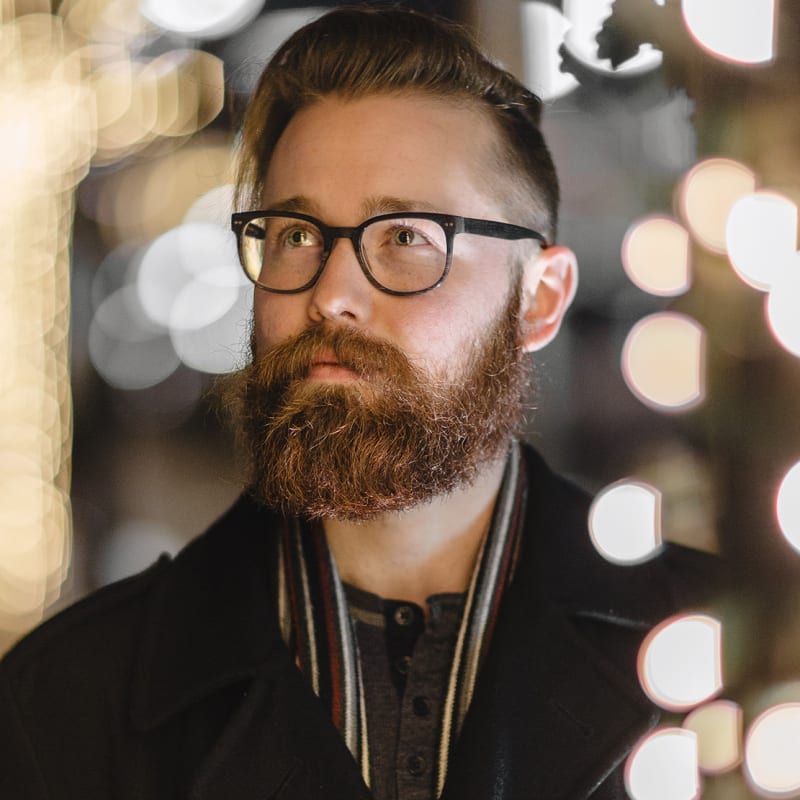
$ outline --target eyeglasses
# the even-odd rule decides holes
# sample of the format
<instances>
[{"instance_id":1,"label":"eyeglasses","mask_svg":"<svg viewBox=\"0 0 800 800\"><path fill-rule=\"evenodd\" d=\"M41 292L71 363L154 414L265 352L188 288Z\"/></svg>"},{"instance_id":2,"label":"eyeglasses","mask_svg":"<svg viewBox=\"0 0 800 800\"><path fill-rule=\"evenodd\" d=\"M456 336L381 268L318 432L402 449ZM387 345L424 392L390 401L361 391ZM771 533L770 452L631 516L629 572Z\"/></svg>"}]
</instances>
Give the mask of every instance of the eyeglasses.
<instances>
[{"instance_id":1,"label":"eyeglasses","mask_svg":"<svg viewBox=\"0 0 800 800\"><path fill-rule=\"evenodd\" d=\"M354 227L331 227L308 215L278 211L258 210L232 214L231 226L236 235L240 261L248 278L259 288L276 293L299 293L311 288L321 275L336 239L346 238L351 241L364 275L374 287L389 294L403 296L423 293L441 285L450 270L455 235L465 233L508 240L536 239L544 247L548 246L546 238L537 231L507 223L434 213L412 212L386 214L373 217Z\"/></svg>"}]
</instances>

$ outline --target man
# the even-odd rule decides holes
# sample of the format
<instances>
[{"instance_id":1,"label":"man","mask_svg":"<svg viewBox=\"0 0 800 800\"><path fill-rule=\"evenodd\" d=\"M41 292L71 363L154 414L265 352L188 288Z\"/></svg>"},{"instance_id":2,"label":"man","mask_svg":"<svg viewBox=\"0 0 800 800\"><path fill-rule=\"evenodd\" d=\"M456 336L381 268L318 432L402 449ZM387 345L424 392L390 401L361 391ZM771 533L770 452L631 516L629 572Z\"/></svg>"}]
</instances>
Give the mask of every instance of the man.
<instances>
[{"instance_id":1,"label":"man","mask_svg":"<svg viewBox=\"0 0 800 800\"><path fill-rule=\"evenodd\" d=\"M680 588L697 564L687 552L672 548L656 562L630 569L611 566L594 554L586 530L587 499L513 439L522 415L526 354L552 341L576 290L576 259L555 241L558 188L550 155L538 128L540 102L509 75L487 61L461 30L411 13L387 10L336 10L298 32L278 51L265 71L244 121L238 199L245 210L233 216L243 266L254 283L253 363L233 379L225 395L252 461L248 491L232 510L179 556L99 593L49 623L10 653L0 673L0 757L3 798L399 798L623 798L623 758L657 718L635 681L635 652L645 632L687 599Z\"/></svg>"}]
</instances>

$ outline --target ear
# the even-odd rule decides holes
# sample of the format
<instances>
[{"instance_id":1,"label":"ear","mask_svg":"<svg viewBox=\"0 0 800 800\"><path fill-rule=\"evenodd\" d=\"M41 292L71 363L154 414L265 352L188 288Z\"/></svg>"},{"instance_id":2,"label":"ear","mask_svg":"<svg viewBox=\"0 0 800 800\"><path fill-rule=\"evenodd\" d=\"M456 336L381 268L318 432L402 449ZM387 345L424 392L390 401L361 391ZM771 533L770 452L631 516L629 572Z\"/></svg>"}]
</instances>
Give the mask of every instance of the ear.
<instances>
[{"instance_id":1,"label":"ear","mask_svg":"<svg viewBox=\"0 0 800 800\"><path fill-rule=\"evenodd\" d=\"M534 255L523 267L521 318L521 344L524 352L533 352L542 348L555 338L565 314L575 295L578 281L577 262L575 255L570 249L562 246L551 246Z\"/></svg>"}]
</instances>

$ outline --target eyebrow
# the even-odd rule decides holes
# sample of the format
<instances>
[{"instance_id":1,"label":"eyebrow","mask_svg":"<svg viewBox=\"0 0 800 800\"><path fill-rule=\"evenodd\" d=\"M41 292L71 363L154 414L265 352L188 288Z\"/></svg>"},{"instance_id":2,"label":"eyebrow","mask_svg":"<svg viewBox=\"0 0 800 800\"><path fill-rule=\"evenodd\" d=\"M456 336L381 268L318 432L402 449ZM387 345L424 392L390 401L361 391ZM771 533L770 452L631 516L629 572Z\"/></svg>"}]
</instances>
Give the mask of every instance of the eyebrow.
<instances>
[{"instance_id":1,"label":"eyebrow","mask_svg":"<svg viewBox=\"0 0 800 800\"><path fill-rule=\"evenodd\" d=\"M422 200L389 196L374 196L366 199L360 206L365 219L382 214L420 211L433 212L442 212L441 208L429 202ZM307 196L299 195L268 204L269 210L304 213L321 218L320 206Z\"/></svg>"}]
</instances>

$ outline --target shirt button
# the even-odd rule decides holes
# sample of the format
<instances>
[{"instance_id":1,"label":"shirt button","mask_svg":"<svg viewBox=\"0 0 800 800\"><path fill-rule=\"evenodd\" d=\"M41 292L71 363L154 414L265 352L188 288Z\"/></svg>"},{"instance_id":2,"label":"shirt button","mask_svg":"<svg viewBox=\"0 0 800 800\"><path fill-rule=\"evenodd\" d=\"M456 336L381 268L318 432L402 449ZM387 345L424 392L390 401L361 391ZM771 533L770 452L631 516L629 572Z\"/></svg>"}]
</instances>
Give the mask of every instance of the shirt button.
<instances>
[{"instance_id":1,"label":"shirt button","mask_svg":"<svg viewBox=\"0 0 800 800\"><path fill-rule=\"evenodd\" d=\"M401 605L396 608L394 614L394 619L397 624L404 627L408 626L414 621L415 615L414 611L409 605Z\"/></svg>"},{"instance_id":2,"label":"shirt button","mask_svg":"<svg viewBox=\"0 0 800 800\"><path fill-rule=\"evenodd\" d=\"M427 767L427 764L424 758L420 754L415 754L409 756L406 760L406 767L409 773L414 776L418 776L423 775Z\"/></svg>"},{"instance_id":3,"label":"shirt button","mask_svg":"<svg viewBox=\"0 0 800 800\"><path fill-rule=\"evenodd\" d=\"M394 667L399 674L404 676L408 675L411 665L411 656L405 655L397 658L394 663Z\"/></svg>"},{"instance_id":4,"label":"shirt button","mask_svg":"<svg viewBox=\"0 0 800 800\"><path fill-rule=\"evenodd\" d=\"M427 697L423 696L418 696L413 699L412 704L414 714L420 717L428 717L431 712L431 704Z\"/></svg>"}]
</instances>

